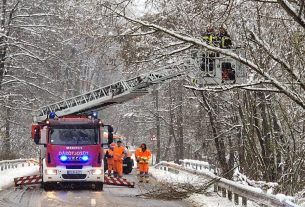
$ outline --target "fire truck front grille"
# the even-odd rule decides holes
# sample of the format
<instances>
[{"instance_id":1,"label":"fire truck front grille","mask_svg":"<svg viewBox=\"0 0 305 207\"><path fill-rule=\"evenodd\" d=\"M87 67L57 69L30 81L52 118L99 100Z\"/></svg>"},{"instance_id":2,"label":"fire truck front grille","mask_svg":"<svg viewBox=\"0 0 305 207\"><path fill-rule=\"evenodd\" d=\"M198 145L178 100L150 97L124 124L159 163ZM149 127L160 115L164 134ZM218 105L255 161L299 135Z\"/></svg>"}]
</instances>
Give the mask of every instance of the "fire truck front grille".
<instances>
[{"instance_id":1,"label":"fire truck front grille","mask_svg":"<svg viewBox=\"0 0 305 207\"><path fill-rule=\"evenodd\" d=\"M81 165L69 165L71 166L66 166L66 169L82 169L83 166Z\"/></svg>"},{"instance_id":2,"label":"fire truck front grille","mask_svg":"<svg viewBox=\"0 0 305 207\"><path fill-rule=\"evenodd\" d=\"M61 176L65 179L85 179L86 178L86 174L64 174Z\"/></svg>"}]
</instances>

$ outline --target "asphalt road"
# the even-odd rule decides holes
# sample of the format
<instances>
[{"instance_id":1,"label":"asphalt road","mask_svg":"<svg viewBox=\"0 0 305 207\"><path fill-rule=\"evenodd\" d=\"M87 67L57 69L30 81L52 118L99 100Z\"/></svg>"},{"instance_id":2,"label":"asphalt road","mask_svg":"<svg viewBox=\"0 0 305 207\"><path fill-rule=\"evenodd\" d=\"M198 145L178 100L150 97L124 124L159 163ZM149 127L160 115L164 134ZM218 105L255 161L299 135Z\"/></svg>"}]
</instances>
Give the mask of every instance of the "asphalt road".
<instances>
[{"instance_id":1,"label":"asphalt road","mask_svg":"<svg viewBox=\"0 0 305 207\"><path fill-rule=\"evenodd\" d=\"M182 201L166 201L146 198L139 196L142 193L154 188L156 184L154 180L150 183L138 183L135 175L127 175L126 178L131 181L136 181L136 186L133 188L105 185L103 191L99 192L90 190L59 190L46 192L42 189L38 187L31 189L17 189L11 188L1 191L0 192L0 207L90 207L94 206L103 207L105 206L110 207L172 207L185 207L190 205Z\"/></svg>"}]
</instances>

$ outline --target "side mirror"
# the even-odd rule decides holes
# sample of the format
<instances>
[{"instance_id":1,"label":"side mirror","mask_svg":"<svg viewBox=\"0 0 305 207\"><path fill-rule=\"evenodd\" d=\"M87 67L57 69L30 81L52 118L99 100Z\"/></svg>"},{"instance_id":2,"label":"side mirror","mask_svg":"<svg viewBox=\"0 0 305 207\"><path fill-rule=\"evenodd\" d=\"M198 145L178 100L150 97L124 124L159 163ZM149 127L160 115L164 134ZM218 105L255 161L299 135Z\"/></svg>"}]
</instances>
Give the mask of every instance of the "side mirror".
<instances>
[{"instance_id":1,"label":"side mirror","mask_svg":"<svg viewBox=\"0 0 305 207\"><path fill-rule=\"evenodd\" d=\"M101 146L103 149L108 149L109 147L108 143L102 143Z\"/></svg>"},{"instance_id":2,"label":"side mirror","mask_svg":"<svg viewBox=\"0 0 305 207\"><path fill-rule=\"evenodd\" d=\"M108 125L108 147L113 141L113 127L110 125Z\"/></svg>"},{"instance_id":3,"label":"side mirror","mask_svg":"<svg viewBox=\"0 0 305 207\"><path fill-rule=\"evenodd\" d=\"M41 137L40 144L42 145L46 145L47 143L47 127L43 127L41 130Z\"/></svg>"},{"instance_id":4,"label":"side mirror","mask_svg":"<svg viewBox=\"0 0 305 207\"><path fill-rule=\"evenodd\" d=\"M40 136L40 127L39 129L38 127L34 129L34 140L35 144L37 144L38 145L40 141L41 137Z\"/></svg>"},{"instance_id":5,"label":"side mirror","mask_svg":"<svg viewBox=\"0 0 305 207\"><path fill-rule=\"evenodd\" d=\"M104 125L105 128L106 126L108 130L106 131L108 131L108 135L107 140L108 138L108 142L106 143L103 142L104 145L110 145L113 141L113 131L114 131L112 126L110 125ZM105 136L104 138L106 138Z\"/></svg>"}]
</instances>

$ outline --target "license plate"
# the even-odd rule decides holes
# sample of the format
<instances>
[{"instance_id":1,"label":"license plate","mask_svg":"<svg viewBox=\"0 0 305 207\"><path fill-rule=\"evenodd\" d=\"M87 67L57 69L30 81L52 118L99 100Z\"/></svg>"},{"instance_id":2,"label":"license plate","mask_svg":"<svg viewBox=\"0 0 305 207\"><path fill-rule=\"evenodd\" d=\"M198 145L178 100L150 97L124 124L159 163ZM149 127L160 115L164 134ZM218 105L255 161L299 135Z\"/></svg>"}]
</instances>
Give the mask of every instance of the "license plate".
<instances>
[{"instance_id":1,"label":"license plate","mask_svg":"<svg viewBox=\"0 0 305 207\"><path fill-rule=\"evenodd\" d=\"M127 166L127 164L123 164L123 166Z\"/></svg>"},{"instance_id":2,"label":"license plate","mask_svg":"<svg viewBox=\"0 0 305 207\"><path fill-rule=\"evenodd\" d=\"M82 171L80 170L71 170L66 172L68 173L66 174L82 174Z\"/></svg>"}]
</instances>

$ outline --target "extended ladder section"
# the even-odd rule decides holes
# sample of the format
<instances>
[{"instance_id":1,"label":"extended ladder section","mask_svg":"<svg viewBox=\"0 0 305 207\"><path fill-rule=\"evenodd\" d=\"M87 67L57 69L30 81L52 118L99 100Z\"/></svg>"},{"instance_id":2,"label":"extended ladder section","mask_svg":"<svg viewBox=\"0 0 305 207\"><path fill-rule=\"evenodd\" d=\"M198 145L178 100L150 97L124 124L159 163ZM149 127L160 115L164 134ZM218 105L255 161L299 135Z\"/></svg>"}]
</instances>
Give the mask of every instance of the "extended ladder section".
<instances>
[{"instance_id":1,"label":"extended ladder section","mask_svg":"<svg viewBox=\"0 0 305 207\"><path fill-rule=\"evenodd\" d=\"M37 122L45 120L50 112L55 112L57 116L61 116L102 109L110 105L122 103L137 97L144 95L148 93L148 89L151 85L156 84L169 79L180 76L187 72L187 67L184 61L179 63L172 64L149 73L143 74L128 80L125 80L113 83L113 84L101 87L92 91L58 102L45 106L36 111L34 115L34 121Z\"/></svg>"}]
</instances>

